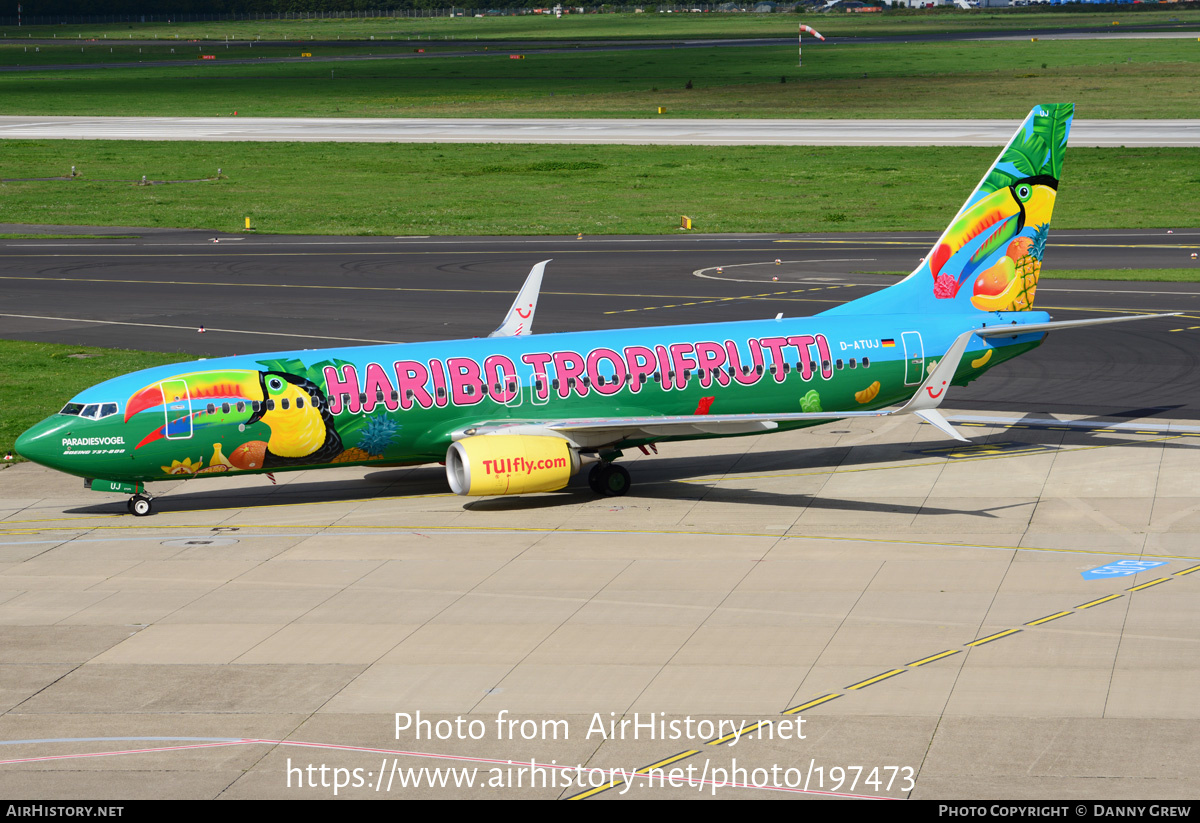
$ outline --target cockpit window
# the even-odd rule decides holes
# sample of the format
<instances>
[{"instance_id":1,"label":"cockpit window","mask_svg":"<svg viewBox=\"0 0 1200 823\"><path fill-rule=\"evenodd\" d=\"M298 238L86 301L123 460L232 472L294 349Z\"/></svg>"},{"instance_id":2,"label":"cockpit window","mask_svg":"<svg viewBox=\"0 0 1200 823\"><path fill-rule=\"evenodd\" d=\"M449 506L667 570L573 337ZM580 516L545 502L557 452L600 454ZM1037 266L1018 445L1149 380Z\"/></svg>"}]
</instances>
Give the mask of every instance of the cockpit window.
<instances>
[{"instance_id":1,"label":"cockpit window","mask_svg":"<svg viewBox=\"0 0 1200 823\"><path fill-rule=\"evenodd\" d=\"M82 417L88 419L97 420L114 415L118 412L118 404L114 402L109 403L91 404L68 403L61 409L60 414Z\"/></svg>"}]
</instances>

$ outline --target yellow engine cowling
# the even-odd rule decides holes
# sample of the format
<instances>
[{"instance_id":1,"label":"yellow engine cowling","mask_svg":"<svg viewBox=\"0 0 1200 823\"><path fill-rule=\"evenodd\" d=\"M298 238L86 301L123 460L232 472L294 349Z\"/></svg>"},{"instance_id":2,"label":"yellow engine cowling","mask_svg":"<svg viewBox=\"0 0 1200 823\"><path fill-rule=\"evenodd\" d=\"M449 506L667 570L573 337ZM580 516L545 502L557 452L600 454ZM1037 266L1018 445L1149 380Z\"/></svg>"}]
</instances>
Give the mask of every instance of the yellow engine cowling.
<instances>
[{"instance_id":1,"label":"yellow engine cowling","mask_svg":"<svg viewBox=\"0 0 1200 823\"><path fill-rule=\"evenodd\" d=\"M578 453L564 439L551 436L517 435L485 435L465 438L452 444L447 453L446 464L447 477L453 491L460 495L480 496L531 493L557 490L565 487L570 477L578 471L581 463Z\"/></svg>"}]
</instances>

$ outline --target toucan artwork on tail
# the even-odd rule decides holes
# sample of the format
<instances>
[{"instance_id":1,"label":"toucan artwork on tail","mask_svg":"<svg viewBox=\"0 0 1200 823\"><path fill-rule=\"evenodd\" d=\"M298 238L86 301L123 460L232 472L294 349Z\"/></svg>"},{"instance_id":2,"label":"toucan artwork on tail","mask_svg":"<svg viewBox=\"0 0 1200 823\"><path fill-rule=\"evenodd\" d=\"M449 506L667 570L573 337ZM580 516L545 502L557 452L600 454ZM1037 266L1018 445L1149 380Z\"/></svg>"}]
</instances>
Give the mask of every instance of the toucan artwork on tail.
<instances>
[{"instance_id":1,"label":"toucan artwork on tail","mask_svg":"<svg viewBox=\"0 0 1200 823\"><path fill-rule=\"evenodd\" d=\"M928 262L935 295L939 300L955 299L970 282L969 296L973 307L986 311L1022 311L1031 309L1060 177L1073 108L1070 104L1048 104L1034 110L931 252Z\"/></svg>"}]
</instances>

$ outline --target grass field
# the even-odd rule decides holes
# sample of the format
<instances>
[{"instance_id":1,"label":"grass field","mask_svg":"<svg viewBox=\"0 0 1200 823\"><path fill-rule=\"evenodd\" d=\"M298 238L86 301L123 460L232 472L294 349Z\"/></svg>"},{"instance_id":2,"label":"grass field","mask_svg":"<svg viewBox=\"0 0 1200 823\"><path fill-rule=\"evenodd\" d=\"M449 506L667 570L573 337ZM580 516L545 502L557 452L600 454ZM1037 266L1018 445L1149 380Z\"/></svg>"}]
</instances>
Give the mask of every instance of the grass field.
<instances>
[{"instance_id":1,"label":"grass field","mask_svg":"<svg viewBox=\"0 0 1200 823\"><path fill-rule=\"evenodd\" d=\"M409 235L662 233L674 230L685 213L701 232L781 232L847 230L941 230L996 156L993 148L708 147L134 142L112 141L5 141L0 166L1 178L51 177L78 167L79 179L0 183L0 223L189 227L238 232L249 215L258 231L278 233ZM1063 185L1055 213L1055 228L1194 226L1200 207L1200 149L1073 149L1068 152ZM192 180L213 176L219 166L225 177L205 182L139 186L138 180Z\"/></svg>"},{"instance_id":2,"label":"grass field","mask_svg":"<svg viewBox=\"0 0 1200 823\"><path fill-rule=\"evenodd\" d=\"M484 45L413 42L370 44L357 43L309 45L290 43L243 41L208 42L202 43L191 42L159 41L131 43L118 40L98 41L57 40L47 43L29 44L18 41L0 42L0 67L58 67L100 64L107 66L112 64L161 62L204 65L201 55L210 55L219 63L231 60L260 60L270 58L299 58L305 53L318 55L322 58L337 58L424 53L477 51L481 54L488 50Z\"/></svg>"},{"instance_id":3,"label":"grass field","mask_svg":"<svg viewBox=\"0 0 1200 823\"><path fill-rule=\"evenodd\" d=\"M9 27L0 36L10 38L215 40L260 38L264 40L406 39L410 38L567 40L678 39L745 37L783 37L796 35L798 22L805 22L828 36L875 36L903 34L1111 26L1171 27L1200 24L1200 10L1189 8L1162 9L1128 6L1087 9L1032 8L965 11L953 8L890 11L882 14L604 14L570 15L560 18L534 15L474 18L388 18L325 20L278 20L178 23L117 23L74 25Z\"/></svg>"},{"instance_id":4,"label":"grass field","mask_svg":"<svg viewBox=\"0 0 1200 823\"><path fill-rule=\"evenodd\" d=\"M668 117L873 118L900 117L965 118L1015 118L1040 101L1072 100L1081 118L1192 118L1200 92L1200 42L1193 40L1134 40L1115 48L1108 40L922 43L830 46L809 49L803 70L797 69L795 49L787 47L661 49L652 51L531 54L522 60L509 60L508 54L318 63L209 64L184 66L61 70L0 74L0 114L89 115L239 116L472 117L656 117L657 106L666 106Z\"/></svg>"}]
</instances>

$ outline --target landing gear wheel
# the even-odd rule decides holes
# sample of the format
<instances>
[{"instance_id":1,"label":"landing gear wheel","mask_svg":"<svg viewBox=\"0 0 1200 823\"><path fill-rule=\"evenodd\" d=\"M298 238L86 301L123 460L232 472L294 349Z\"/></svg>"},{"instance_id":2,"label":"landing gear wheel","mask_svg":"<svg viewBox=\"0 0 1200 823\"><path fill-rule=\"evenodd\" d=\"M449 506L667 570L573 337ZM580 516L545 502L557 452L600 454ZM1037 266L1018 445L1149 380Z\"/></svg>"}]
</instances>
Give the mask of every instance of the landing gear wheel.
<instances>
[{"instance_id":1,"label":"landing gear wheel","mask_svg":"<svg viewBox=\"0 0 1200 823\"><path fill-rule=\"evenodd\" d=\"M623 467L613 463L603 465L598 475L596 484L599 488L600 493L607 496L621 496L627 493L631 484L630 473Z\"/></svg>"},{"instance_id":2,"label":"landing gear wheel","mask_svg":"<svg viewBox=\"0 0 1200 823\"><path fill-rule=\"evenodd\" d=\"M153 509L152 500L148 497L141 495L135 495L129 500L127 505L130 513L136 516L146 516L152 513Z\"/></svg>"},{"instance_id":3,"label":"landing gear wheel","mask_svg":"<svg viewBox=\"0 0 1200 823\"><path fill-rule=\"evenodd\" d=\"M601 463L597 463L592 468L588 476L588 483L593 492L598 495L604 495L605 493L600 480L602 474L605 468L605 464Z\"/></svg>"}]
</instances>

